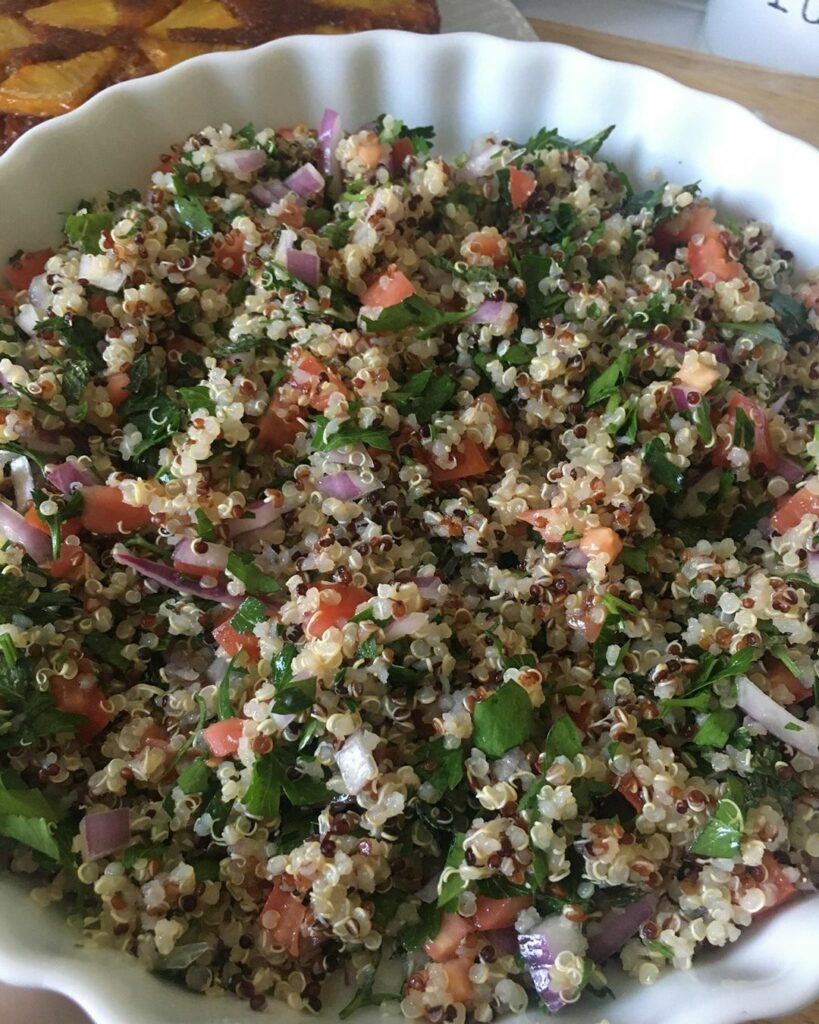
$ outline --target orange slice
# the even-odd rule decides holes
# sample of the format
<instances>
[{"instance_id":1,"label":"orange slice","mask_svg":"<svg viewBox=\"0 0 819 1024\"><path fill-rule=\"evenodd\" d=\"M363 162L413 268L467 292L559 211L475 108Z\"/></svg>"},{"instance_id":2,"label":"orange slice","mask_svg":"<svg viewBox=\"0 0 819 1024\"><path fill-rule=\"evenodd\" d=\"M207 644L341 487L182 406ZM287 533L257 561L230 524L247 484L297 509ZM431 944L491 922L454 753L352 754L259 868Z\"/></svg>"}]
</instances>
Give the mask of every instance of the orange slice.
<instances>
[{"instance_id":1,"label":"orange slice","mask_svg":"<svg viewBox=\"0 0 819 1024\"><path fill-rule=\"evenodd\" d=\"M9 16L0 15L0 54L4 54L11 50L30 45L36 41L36 37L23 23Z\"/></svg>"},{"instance_id":2,"label":"orange slice","mask_svg":"<svg viewBox=\"0 0 819 1024\"><path fill-rule=\"evenodd\" d=\"M104 33L120 23L120 13L118 5L112 0L55 0L53 2L26 12L26 19L36 24L59 28L73 29Z\"/></svg>"},{"instance_id":3,"label":"orange slice","mask_svg":"<svg viewBox=\"0 0 819 1024\"><path fill-rule=\"evenodd\" d=\"M175 30L200 29L228 29L240 27L241 23L217 0L186 0L163 19L151 26L149 30L152 34L165 35Z\"/></svg>"},{"instance_id":4,"label":"orange slice","mask_svg":"<svg viewBox=\"0 0 819 1024\"><path fill-rule=\"evenodd\" d=\"M120 56L116 47L108 47L97 51L85 52L71 59L46 62L22 67L0 84L0 113L45 117L55 116L75 108L91 95L111 72Z\"/></svg>"}]
</instances>

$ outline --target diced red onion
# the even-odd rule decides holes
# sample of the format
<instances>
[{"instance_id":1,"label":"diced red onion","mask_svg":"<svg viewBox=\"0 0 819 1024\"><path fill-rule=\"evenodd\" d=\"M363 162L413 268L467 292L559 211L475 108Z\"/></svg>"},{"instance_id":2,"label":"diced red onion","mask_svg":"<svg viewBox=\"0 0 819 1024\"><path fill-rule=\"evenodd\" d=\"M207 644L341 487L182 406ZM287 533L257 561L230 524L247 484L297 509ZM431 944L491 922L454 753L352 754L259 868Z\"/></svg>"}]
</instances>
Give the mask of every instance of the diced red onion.
<instances>
[{"instance_id":1,"label":"diced red onion","mask_svg":"<svg viewBox=\"0 0 819 1024\"><path fill-rule=\"evenodd\" d=\"M584 570L588 564L589 558L587 554L578 547L569 548L563 558L563 565L567 568L577 570Z\"/></svg>"},{"instance_id":2,"label":"diced red onion","mask_svg":"<svg viewBox=\"0 0 819 1024\"><path fill-rule=\"evenodd\" d=\"M250 189L249 194L251 198L261 206L266 208L279 201L289 194L290 190L278 179L271 179L270 181L258 182Z\"/></svg>"},{"instance_id":3,"label":"diced red onion","mask_svg":"<svg viewBox=\"0 0 819 1024\"><path fill-rule=\"evenodd\" d=\"M378 768L372 754L373 744L369 742L362 730L358 730L349 736L340 750L336 752L335 759L348 794L355 796L373 779L378 776ZM372 739L378 741L374 734L369 734Z\"/></svg>"},{"instance_id":4,"label":"diced red onion","mask_svg":"<svg viewBox=\"0 0 819 1024\"><path fill-rule=\"evenodd\" d=\"M21 545L32 559L39 564L50 559L52 552L51 539L47 533L31 525L21 514L5 503L0 503L0 530L11 542Z\"/></svg>"},{"instance_id":5,"label":"diced red onion","mask_svg":"<svg viewBox=\"0 0 819 1024\"><path fill-rule=\"evenodd\" d=\"M34 482L28 458L24 456L16 456L10 461L9 471L15 496L15 505L19 511L23 511L33 499Z\"/></svg>"},{"instance_id":6,"label":"diced red onion","mask_svg":"<svg viewBox=\"0 0 819 1024\"><path fill-rule=\"evenodd\" d=\"M131 840L129 813L126 808L88 813L81 821L79 828L83 857L84 861L93 861L120 851L127 847Z\"/></svg>"},{"instance_id":7,"label":"diced red onion","mask_svg":"<svg viewBox=\"0 0 819 1024\"><path fill-rule=\"evenodd\" d=\"M335 176L337 168L337 162L335 158L335 151L342 136L341 116L334 110L327 108L324 112L319 126L318 139L322 149L323 169L326 176Z\"/></svg>"},{"instance_id":8,"label":"diced red onion","mask_svg":"<svg viewBox=\"0 0 819 1024\"><path fill-rule=\"evenodd\" d=\"M545 919L533 932L518 934L519 951L531 977L535 988L550 1011L555 1014L566 1005L560 994L552 989L549 970L559 955L566 950L581 955L585 950L586 943L579 924L570 921L562 915L555 915Z\"/></svg>"},{"instance_id":9,"label":"diced red onion","mask_svg":"<svg viewBox=\"0 0 819 1024\"><path fill-rule=\"evenodd\" d=\"M784 707L780 705L745 676L739 676L737 682L737 703L750 717L778 739L812 758L819 760L819 727L813 723L799 720Z\"/></svg>"},{"instance_id":10,"label":"diced red onion","mask_svg":"<svg viewBox=\"0 0 819 1024\"><path fill-rule=\"evenodd\" d=\"M508 928L487 930L481 933L481 940L492 945L496 952L503 956L514 956L518 951L518 938L517 933L513 927Z\"/></svg>"},{"instance_id":11,"label":"diced red onion","mask_svg":"<svg viewBox=\"0 0 819 1024\"><path fill-rule=\"evenodd\" d=\"M730 363L730 352L727 346L721 342L714 342L709 344L707 349L710 353L714 354L718 362L725 364Z\"/></svg>"},{"instance_id":12,"label":"diced red onion","mask_svg":"<svg viewBox=\"0 0 819 1024\"><path fill-rule=\"evenodd\" d=\"M780 414L792 396L790 390L782 395L771 405L770 410L772 414Z\"/></svg>"},{"instance_id":13,"label":"diced red onion","mask_svg":"<svg viewBox=\"0 0 819 1024\"><path fill-rule=\"evenodd\" d=\"M475 311L464 319L464 323L483 324L490 324L497 326L505 325L517 311L517 306L513 303L490 300L486 300L479 305Z\"/></svg>"},{"instance_id":14,"label":"diced red onion","mask_svg":"<svg viewBox=\"0 0 819 1024\"><path fill-rule=\"evenodd\" d=\"M412 612L405 615L400 618L394 619L385 627L384 634L386 641L391 642L416 633L420 629L429 624L429 618L427 614L422 612Z\"/></svg>"},{"instance_id":15,"label":"diced red onion","mask_svg":"<svg viewBox=\"0 0 819 1024\"><path fill-rule=\"evenodd\" d=\"M280 234L275 253L275 261L286 266L288 252L293 249L297 239L296 233L291 228L284 228Z\"/></svg>"},{"instance_id":16,"label":"diced red onion","mask_svg":"<svg viewBox=\"0 0 819 1024\"><path fill-rule=\"evenodd\" d=\"M97 481L92 474L85 470L75 463L67 461L50 466L46 471L45 476L49 484L56 490L63 494L69 494L80 487L95 485Z\"/></svg>"},{"instance_id":17,"label":"diced red onion","mask_svg":"<svg viewBox=\"0 0 819 1024\"><path fill-rule=\"evenodd\" d=\"M174 547L173 554L173 562L180 562L210 570L215 577L220 574L226 569L230 552L230 548L222 544L207 542L197 539L185 538Z\"/></svg>"},{"instance_id":18,"label":"diced red onion","mask_svg":"<svg viewBox=\"0 0 819 1024\"><path fill-rule=\"evenodd\" d=\"M358 448L345 447L345 448L328 453L326 457L326 462L336 465L341 465L354 470L359 470L363 468L374 468L374 463L372 458L365 450ZM298 369L294 368L294 375Z\"/></svg>"},{"instance_id":19,"label":"diced red onion","mask_svg":"<svg viewBox=\"0 0 819 1024\"><path fill-rule=\"evenodd\" d=\"M473 147L470 157L463 169L464 173L467 177L478 177L487 176L494 173L508 164L526 151L522 149L509 150L495 141L481 143L479 140Z\"/></svg>"},{"instance_id":20,"label":"diced red onion","mask_svg":"<svg viewBox=\"0 0 819 1024\"><path fill-rule=\"evenodd\" d=\"M419 591L426 597L428 595L424 592L435 590L442 584L441 578L435 575L418 575L414 581Z\"/></svg>"},{"instance_id":21,"label":"diced red onion","mask_svg":"<svg viewBox=\"0 0 819 1024\"><path fill-rule=\"evenodd\" d=\"M688 396L690 389L672 384L671 390L671 394L678 412L685 412L691 410L691 404L689 401Z\"/></svg>"},{"instance_id":22,"label":"diced red onion","mask_svg":"<svg viewBox=\"0 0 819 1024\"><path fill-rule=\"evenodd\" d=\"M34 306L29 303L25 303L20 308L15 318L16 325L28 336L33 337L36 333L36 325L42 318L38 313Z\"/></svg>"},{"instance_id":23,"label":"diced red onion","mask_svg":"<svg viewBox=\"0 0 819 1024\"><path fill-rule=\"evenodd\" d=\"M658 346L669 349L675 352L682 361L686 353L687 349L684 343L668 338L661 339L656 337L651 337L651 343Z\"/></svg>"},{"instance_id":24,"label":"diced red onion","mask_svg":"<svg viewBox=\"0 0 819 1024\"><path fill-rule=\"evenodd\" d=\"M589 938L588 957L596 963L601 964L620 951L627 941L635 935L643 925L654 916L657 901L655 896L646 896L623 908L613 909L599 921L598 931Z\"/></svg>"},{"instance_id":25,"label":"diced red onion","mask_svg":"<svg viewBox=\"0 0 819 1024\"><path fill-rule=\"evenodd\" d=\"M197 597L229 607L237 607L242 601L244 597L231 595L223 586L208 587L179 573L169 566L130 554L124 547L114 547L113 552L114 561L121 565L131 568L144 577L174 592Z\"/></svg>"},{"instance_id":26,"label":"diced red onion","mask_svg":"<svg viewBox=\"0 0 819 1024\"><path fill-rule=\"evenodd\" d=\"M794 460L780 454L773 469L774 473L782 477L791 485L798 483L805 477L805 470L802 465Z\"/></svg>"},{"instance_id":27,"label":"diced red onion","mask_svg":"<svg viewBox=\"0 0 819 1024\"><path fill-rule=\"evenodd\" d=\"M320 280L320 260L317 253L289 248L286 252L286 270L299 280L310 286L317 287Z\"/></svg>"},{"instance_id":28,"label":"diced red onion","mask_svg":"<svg viewBox=\"0 0 819 1024\"><path fill-rule=\"evenodd\" d=\"M95 255L86 253L81 256L78 268L78 277L87 281L89 284L109 292L116 293L121 289L128 275L126 271L115 266L112 259L109 255Z\"/></svg>"},{"instance_id":29,"label":"diced red onion","mask_svg":"<svg viewBox=\"0 0 819 1024\"><path fill-rule=\"evenodd\" d=\"M27 290L28 297L31 304L39 309L46 309L50 306L53 296L50 288L47 282L47 275L43 273L32 278Z\"/></svg>"},{"instance_id":30,"label":"diced red onion","mask_svg":"<svg viewBox=\"0 0 819 1024\"><path fill-rule=\"evenodd\" d=\"M252 149L239 149L217 153L215 157L215 162L220 169L234 175L249 175L261 169L267 163L267 154L261 149L256 148Z\"/></svg>"},{"instance_id":31,"label":"diced red onion","mask_svg":"<svg viewBox=\"0 0 819 1024\"><path fill-rule=\"evenodd\" d=\"M296 170L283 181L285 185L304 198L309 198L322 193L325 186L325 179L313 164L308 162Z\"/></svg>"},{"instance_id":32,"label":"diced red onion","mask_svg":"<svg viewBox=\"0 0 819 1024\"><path fill-rule=\"evenodd\" d=\"M255 501L245 507L245 513L242 518L232 519L227 523L227 530L231 538L258 531L279 519L283 513L283 508L272 502L262 501Z\"/></svg>"},{"instance_id":33,"label":"diced red onion","mask_svg":"<svg viewBox=\"0 0 819 1024\"><path fill-rule=\"evenodd\" d=\"M813 583L819 584L819 550L810 550L807 555L807 564L808 574Z\"/></svg>"},{"instance_id":34,"label":"diced red onion","mask_svg":"<svg viewBox=\"0 0 819 1024\"><path fill-rule=\"evenodd\" d=\"M318 481L318 488L325 494L342 501L349 501L361 497L363 492L359 481L352 472L340 471L327 476Z\"/></svg>"}]
</instances>

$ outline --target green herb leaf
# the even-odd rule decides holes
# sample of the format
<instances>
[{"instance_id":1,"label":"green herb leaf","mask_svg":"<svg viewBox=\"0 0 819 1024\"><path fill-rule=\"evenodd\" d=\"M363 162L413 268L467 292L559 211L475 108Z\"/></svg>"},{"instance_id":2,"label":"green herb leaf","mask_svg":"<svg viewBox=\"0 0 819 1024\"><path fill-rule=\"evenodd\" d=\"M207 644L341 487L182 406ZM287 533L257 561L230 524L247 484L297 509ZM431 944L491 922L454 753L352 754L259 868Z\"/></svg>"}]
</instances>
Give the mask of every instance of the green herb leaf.
<instances>
[{"instance_id":1,"label":"green herb leaf","mask_svg":"<svg viewBox=\"0 0 819 1024\"><path fill-rule=\"evenodd\" d=\"M181 196L174 199L173 205L181 223L191 231L203 238L211 238L214 232L214 225L213 221L206 211L200 199L194 197L188 198Z\"/></svg>"},{"instance_id":2,"label":"green herb leaf","mask_svg":"<svg viewBox=\"0 0 819 1024\"><path fill-rule=\"evenodd\" d=\"M488 697L476 704L473 713L473 741L476 746L491 757L500 757L510 749L523 743L533 735L535 722L532 704L525 690L516 682L510 680Z\"/></svg>"},{"instance_id":3,"label":"green herb leaf","mask_svg":"<svg viewBox=\"0 0 819 1024\"><path fill-rule=\"evenodd\" d=\"M735 411L735 422L732 439L732 444L743 448L747 450L752 450L755 444L756 431L753 423L741 407L737 407Z\"/></svg>"},{"instance_id":4,"label":"green herb leaf","mask_svg":"<svg viewBox=\"0 0 819 1024\"><path fill-rule=\"evenodd\" d=\"M202 757L196 759L186 766L177 778L175 785L184 793L188 795L203 793L208 787L211 777L211 772L207 765L206 758Z\"/></svg>"},{"instance_id":5,"label":"green herb leaf","mask_svg":"<svg viewBox=\"0 0 819 1024\"><path fill-rule=\"evenodd\" d=\"M100 633L90 633L85 636L84 641L86 649L98 660L114 668L121 673L127 672L134 668L134 664L123 656L122 651L124 644L113 635Z\"/></svg>"},{"instance_id":6,"label":"green herb leaf","mask_svg":"<svg viewBox=\"0 0 819 1024\"><path fill-rule=\"evenodd\" d=\"M548 277L552 263L552 259L534 254L525 254L519 257L519 275L526 285L524 302L531 320L537 321L551 317L562 311L569 296L558 289L545 295L540 289L540 282Z\"/></svg>"},{"instance_id":7,"label":"green herb leaf","mask_svg":"<svg viewBox=\"0 0 819 1024\"><path fill-rule=\"evenodd\" d=\"M267 613L261 601L253 597L246 597L237 609L230 621L231 628L242 634L252 634L255 626L267 620Z\"/></svg>"},{"instance_id":8,"label":"green herb leaf","mask_svg":"<svg viewBox=\"0 0 819 1024\"><path fill-rule=\"evenodd\" d=\"M257 757L252 773L251 783L244 797L243 802L249 814L269 821L279 817L284 771L273 750L269 753Z\"/></svg>"},{"instance_id":9,"label":"green herb leaf","mask_svg":"<svg viewBox=\"0 0 819 1024\"><path fill-rule=\"evenodd\" d=\"M249 593L254 594L274 594L282 591L282 586L277 580L260 569L255 563L255 558L251 553L233 551L228 555L227 568L231 574L244 583Z\"/></svg>"},{"instance_id":10,"label":"green herb leaf","mask_svg":"<svg viewBox=\"0 0 819 1024\"><path fill-rule=\"evenodd\" d=\"M419 920L417 924L404 927L398 937L398 941L403 949L408 952L412 952L421 949L427 939L435 936L439 932L443 911L435 904L427 904L421 903L418 908Z\"/></svg>"},{"instance_id":11,"label":"green herb leaf","mask_svg":"<svg viewBox=\"0 0 819 1024\"><path fill-rule=\"evenodd\" d=\"M209 415L215 415L216 411L216 405L210 393L210 389L204 384L200 384L192 387L179 387L177 390L181 398L187 406L191 414L203 408Z\"/></svg>"},{"instance_id":12,"label":"green herb leaf","mask_svg":"<svg viewBox=\"0 0 819 1024\"><path fill-rule=\"evenodd\" d=\"M448 404L457 390L457 381L451 376L444 374L437 375L433 367L416 374L407 381L399 391L390 393L388 397L402 415L407 416L414 413L419 423L426 424L430 423L436 414Z\"/></svg>"},{"instance_id":13,"label":"green herb leaf","mask_svg":"<svg viewBox=\"0 0 819 1024\"><path fill-rule=\"evenodd\" d=\"M648 570L648 552L645 548L637 547L625 547L621 553L620 558L623 564L633 571L640 573L646 573Z\"/></svg>"},{"instance_id":14,"label":"green herb leaf","mask_svg":"<svg viewBox=\"0 0 819 1024\"><path fill-rule=\"evenodd\" d=\"M386 429L374 427L364 428L351 420L342 421L339 425L338 430L328 435L327 431L331 421L322 415L315 419L316 428L312 441L312 448L316 451L334 451L356 443L359 443L382 450L387 450L391 448L390 436Z\"/></svg>"},{"instance_id":15,"label":"green herb leaf","mask_svg":"<svg viewBox=\"0 0 819 1024\"><path fill-rule=\"evenodd\" d=\"M297 714L313 705L316 695L316 680L314 676L310 678L296 681L289 681L285 684L277 686L276 695L270 707L271 714Z\"/></svg>"},{"instance_id":16,"label":"green herb leaf","mask_svg":"<svg viewBox=\"0 0 819 1024\"><path fill-rule=\"evenodd\" d=\"M544 768L548 767L557 756L566 756L571 762L582 750L582 735L572 720L568 715L563 715L555 721L548 732L544 751L545 757Z\"/></svg>"},{"instance_id":17,"label":"green herb leaf","mask_svg":"<svg viewBox=\"0 0 819 1024\"><path fill-rule=\"evenodd\" d=\"M785 339L781 331L772 322L748 323L721 322L716 325L721 332L730 335L744 336L752 338L763 338L781 345L785 345Z\"/></svg>"},{"instance_id":18,"label":"green herb leaf","mask_svg":"<svg viewBox=\"0 0 819 1024\"><path fill-rule=\"evenodd\" d=\"M226 720L234 716L234 710L232 705L230 687L236 656L235 654L230 660L221 679L219 686L217 702L217 712L219 720Z\"/></svg>"},{"instance_id":19,"label":"green herb leaf","mask_svg":"<svg viewBox=\"0 0 819 1024\"><path fill-rule=\"evenodd\" d=\"M621 353L604 371L591 381L586 391L585 406L588 408L608 398L617 392L621 383L627 379L633 361L636 355L635 351L628 350Z\"/></svg>"},{"instance_id":20,"label":"green herb leaf","mask_svg":"<svg viewBox=\"0 0 819 1024\"><path fill-rule=\"evenodd\" d=\"M808 309L800 302L792 296L776 291L767 302L774 310L785 332L789 335L799 335L809 328Z\"/></svg>"},{"instance_id":21,"label":"green herb leaf","mask_svg":"<svg viewBox=\"0 0 819 1024\"><path fill-rule=\"evenodd\" d=\"M25 817L14 815L0 815L0 835L14 840L36 850L55 861L59 861L64 857L49 823L43 818Z\"/></svg>"},{"instance_id":22,"label":"green herb leaf","mask_svg":"<svg viewBox=\"0 0 819 1024\"><path fill-rule=\"evenodd\" d=\"M465 834L459 831L454 836L450 847L439 887L437 905L440 909L448 911L454 910L457 906L459 896L467 887L467 883L457 869L464 863L465 854L464 845Z\"/></svg>"},{"instance_id":23,"label":"green herb leaf","mask_svg":"<svg viewBox=\"0 0 819 1024\"><path fill-rule=\"evenodd\" d=\"M690 852L704 857L715 858L735 858L740 852L744 821L740 807L731 799L721 799L718 804L712 817L690 848Z\"/></svg>"},{"instance_id":24,"label":"green herb leaf","mask_svg":"<svg viewBox=\"0 0 819 1024\"><path fill-rule=\"evenodd\" d=\"M443 738L438 738L419 747L418 752L419 761L417 771L422 780L429 783L441 794L454 790L464 778L464 752L461 747L447 748Z\"/></svg>"},{"instance_id":25,"label":"green herb leaf","mask_svg":"<svg viewBox=\"0 0 819 1024\"><path fill-rule=\"evenodd\" d=\"M657 484L665 486L672 493L679 493L683 490L684 470L668 460L667 449L663 441L658 437L653 437L645 448L643 457L645 464L649 467L652 477Z\"/></svg>"},{"instance_id":26,"label":"green herb leaf","mask_svg":"<svg viewBox=\"0 0 819 1024\"><path fill-rule=\"evenodd\" d=\"M707 399L701 398L698 404L694 407L693 418L698 434L704 445L709 446L713 443L714 437L713 427L711 421L711 414L710 405Z\"/></svg>"},{"instance_id":27,"label":"green herb leaf","mask_svg":"<svg viewBox=\"0 0 819 1024\"><path fill-rule=\"evenodd\" d=\"M707 716L698 729L693 738L693 742L698 746L711 748L719 750L724 749L731 734L737 725L738 717L733 710L726 708L720 708Z\"/></svg>"},{"instance_id":28,"label":"green herb leaf","mask_svg":"<svg viewBox=\"0 0 819 1024\"><path fill-rule=\"evenodd\" d=\"M440 332L445 326L462 321L473 311L469 310L451 312L440 310L418 295L412 295L396 304L383 308L375 319L364 318L367 330L377 332L399 332L412 327L419 327L418 338L423 339Z\"/></svg>"},{"instance_id":29,"label":"green herb leaf","mask_svg":"<svg viewBox=\"0 0 819 1024\"><path fill-rule=\"evenodd\" d=\"M79 248L82 252L96 255L100 253L100 237L103 231L112 229L113 223L113 217L111 213L79 213L71 214L66 218L63 230L69 243Z\"/></svg>"}]
</instances>

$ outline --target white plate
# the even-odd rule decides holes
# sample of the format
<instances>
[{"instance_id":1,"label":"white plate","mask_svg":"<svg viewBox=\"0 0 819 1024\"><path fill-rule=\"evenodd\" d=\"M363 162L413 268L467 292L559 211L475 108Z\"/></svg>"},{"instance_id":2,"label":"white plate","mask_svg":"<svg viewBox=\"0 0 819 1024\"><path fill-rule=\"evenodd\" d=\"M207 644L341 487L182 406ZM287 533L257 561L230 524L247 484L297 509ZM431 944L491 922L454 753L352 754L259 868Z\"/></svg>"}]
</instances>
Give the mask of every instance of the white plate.
<instances>
[{"instance_id":1,"label":"white plate","mask_svg":"<svg viewBox=\"0 0 819 1024\"><path fill-rule=\"evenodd\" d=\"M755 213L775 222L781 239L810 263L819 263L818 150L773 130L734 103L695 92L651 71L610 63L564 47L467 34L430 37L384 32L342 37L292 37L248 52L209 55L164 73L111 88L75 112L32 130L0 159L0 254L55 242L62 211L90 193L140 185L167 145L208 123L316 124L326 104L341 110L348 125L360 124L385 109L412 123L435 123L444 149L458 149L483 130L494 129L523 140L542 124L557 125L566 135L587 136L611 121L620 125L604 152L643 177L658 167L680 183L700 179L731 214ZM564 1024L594 1024L605 1016L612 1024L731 1024L789 1011L819 996L816 950L819 946L819 896L789 906L752 929L739 943L686 973L669 974L652 989L614 979L620 997L615 1003L586 1004L560 1015ZM123 956L83 951L55 914L40 912L8 878L0 886L0 978L19 984L54 988L74 998L102 1024L230 1024L260 1020L246 1005L228 998L207 1000L163 984ZM276 1006L276 1021L303 1024L303 1019ZM539 1024L544 1018L536 1011L521 1020Z\"/></svg>"}]
</instances>

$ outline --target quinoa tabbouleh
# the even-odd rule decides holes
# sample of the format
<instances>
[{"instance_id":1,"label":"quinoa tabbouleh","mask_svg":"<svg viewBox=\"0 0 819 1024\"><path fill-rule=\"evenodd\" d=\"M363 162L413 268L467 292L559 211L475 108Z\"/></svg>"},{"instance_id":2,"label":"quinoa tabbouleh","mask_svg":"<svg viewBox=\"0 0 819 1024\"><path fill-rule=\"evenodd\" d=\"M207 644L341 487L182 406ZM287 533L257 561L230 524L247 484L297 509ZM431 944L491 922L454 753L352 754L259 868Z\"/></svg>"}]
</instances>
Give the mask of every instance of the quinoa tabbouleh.
<instances>
[{"instance_id":1,"label":"quinoa tabbouleh","mask_svg":"<svg viewBox=\"0 0 819 1024\"><path fill-rule=\"evenodd\" d=\"M341 969L357 988L344 1013L393 998L408 1018L483 1022L541 1001L553 1013L588 991L605 995L607 965L618 961L643 984L737 938L756 917L812 888L819 868L819 727L815 665L819 609L818 276L799 284L767 224L726 221L692 184L635 191L625 174L597 154L608 133L577 143L544 129L523 144L487 136L454 161L432 155L432 128L409 128L388 115L348 136L330 110L319 129L207 128L163 156L146 189L80 202L58 250L19 255L0 295L1 408L0 859L8 871L29 877L38 904L61 902L91 943L113 946L199 992L232 992L255 1008L321 1008L324 980ZM386 991L376 971L398 953L404 982Z\"/></svg>"}]
</instances>

